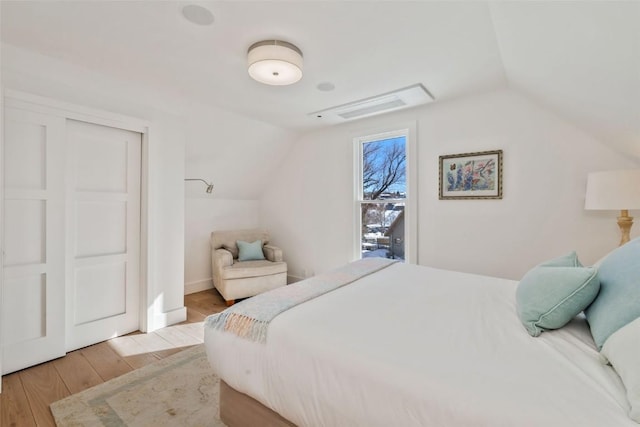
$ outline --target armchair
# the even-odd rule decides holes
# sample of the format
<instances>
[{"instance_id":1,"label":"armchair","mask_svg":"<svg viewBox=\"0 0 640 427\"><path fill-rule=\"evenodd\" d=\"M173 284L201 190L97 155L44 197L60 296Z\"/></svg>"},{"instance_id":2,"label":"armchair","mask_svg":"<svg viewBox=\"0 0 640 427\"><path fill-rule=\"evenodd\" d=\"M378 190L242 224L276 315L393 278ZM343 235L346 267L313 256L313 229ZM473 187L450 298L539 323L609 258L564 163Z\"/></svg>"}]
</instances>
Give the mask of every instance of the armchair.
<instances>
[{"instance_id":1,"label":"armchair","mask_svg":"<svg viewBox=\"0 0 640 427\"><path fill-rule=\"evenodd\" d=\"M261 230L228 230L226 231L212 231L210 240L212 263L213 283L215 287L226 301L227 306L233 305L237 299L248 297L285 285L287 280L287 265L283 260L281 249L269 244L269 232ZM236 242L241 241L252 242L262 239L264 260L238 261L239 251Z\"/></svg>"}]
</instances>

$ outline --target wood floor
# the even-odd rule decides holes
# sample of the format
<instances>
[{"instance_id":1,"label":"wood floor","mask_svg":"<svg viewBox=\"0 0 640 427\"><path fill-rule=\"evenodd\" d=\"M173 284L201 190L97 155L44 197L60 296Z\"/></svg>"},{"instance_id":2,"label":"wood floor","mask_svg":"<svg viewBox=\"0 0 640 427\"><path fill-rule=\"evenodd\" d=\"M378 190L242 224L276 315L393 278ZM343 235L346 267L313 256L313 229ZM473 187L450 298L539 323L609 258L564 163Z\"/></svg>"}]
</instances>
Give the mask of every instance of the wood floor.
<instances>
[{"instance_id":1,"label":"wood floor","mask_svg":"<svg viewBox=\"0 0 640 427\"><path fill-rule=\"evenodd\" d=\"M49 408L50 403L149 364L192 346L203 342L203 333L202 322L207 315L219 312L226 308L225 302L215 290L209 290L185 296L185 305L187 309L187 322L161 329L149 334L134 333L71 352L64 357L2 377L2 392L0 396L0 427L56 426Z\"/></svg>"}]
</instances>

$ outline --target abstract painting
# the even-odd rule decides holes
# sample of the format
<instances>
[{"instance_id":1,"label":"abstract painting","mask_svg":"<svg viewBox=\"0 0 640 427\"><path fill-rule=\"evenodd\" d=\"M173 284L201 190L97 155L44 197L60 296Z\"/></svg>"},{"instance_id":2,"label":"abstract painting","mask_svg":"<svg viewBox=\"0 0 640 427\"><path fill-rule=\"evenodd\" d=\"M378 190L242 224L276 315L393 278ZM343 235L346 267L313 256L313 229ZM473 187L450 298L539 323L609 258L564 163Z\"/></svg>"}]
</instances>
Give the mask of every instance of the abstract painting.
<instances>
[{"instance_id":1,"label":"abstract painting","mask_svg":"<svg viewBox=\"0 0 640 427\"><path fill-rule=\"evenodd\" d=\"M502 199L502 150L480 152L439 156L439 199Z\"/></svg>"}]
</instances>

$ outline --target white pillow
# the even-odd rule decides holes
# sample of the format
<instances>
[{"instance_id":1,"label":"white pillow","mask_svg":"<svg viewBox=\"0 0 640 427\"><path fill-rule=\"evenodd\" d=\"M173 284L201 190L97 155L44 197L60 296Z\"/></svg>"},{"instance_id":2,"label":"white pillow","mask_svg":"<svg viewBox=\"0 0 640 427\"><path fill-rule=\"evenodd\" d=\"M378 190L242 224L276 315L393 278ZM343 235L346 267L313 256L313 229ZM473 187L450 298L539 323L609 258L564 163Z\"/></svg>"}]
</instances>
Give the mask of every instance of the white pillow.
<instances>
[{"instance_id":1,"label":"white pillow","mask_svg":"<svg viewBox=\"0 0 640 427\"><path fill-rule=\"evenodd\" d=\"M636 422L640 423L640 318L637 318L614 333L606 340L602 348L601 353L611 364L622 380L625 386L627 393L627 397L631 407L629 415Z\"/></svg>"}]
</instances>

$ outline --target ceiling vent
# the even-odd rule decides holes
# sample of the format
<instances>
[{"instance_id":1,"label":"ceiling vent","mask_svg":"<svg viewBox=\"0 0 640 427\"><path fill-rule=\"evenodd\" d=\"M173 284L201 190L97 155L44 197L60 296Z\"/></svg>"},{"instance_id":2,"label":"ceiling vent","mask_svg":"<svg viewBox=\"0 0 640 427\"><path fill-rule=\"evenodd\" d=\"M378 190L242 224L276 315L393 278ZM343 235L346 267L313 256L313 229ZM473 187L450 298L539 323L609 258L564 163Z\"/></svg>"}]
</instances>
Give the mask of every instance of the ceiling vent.
<instances>
[{"instance_id":1,"label":"ceiling vent","mask_svg":"<svg viewBox=\"0 0 640 427\"><path fill-rule=\"evenodd\" d=\"M322 120L326 123L338 123L379 114L398 110L423 104L434 101L433 96L420 84L416 84L411 86L384 94L315 112L308 115Z\"/></svg>"}]
</instances>

